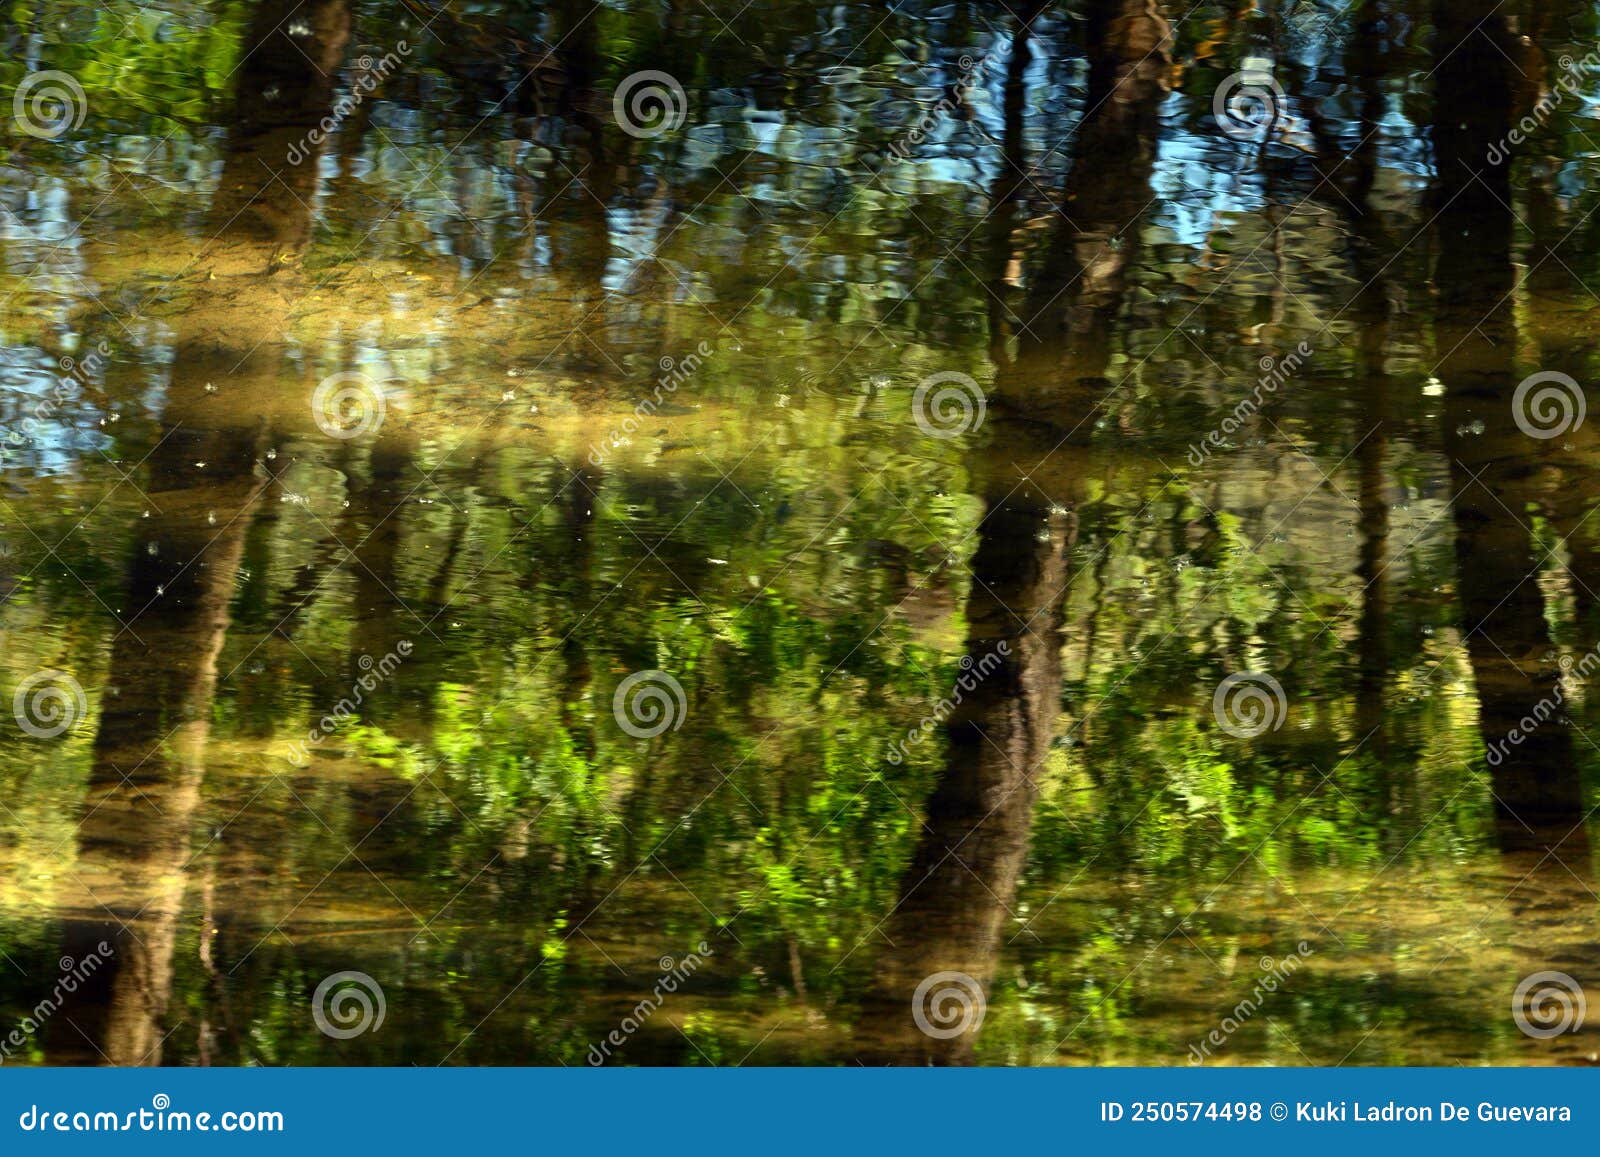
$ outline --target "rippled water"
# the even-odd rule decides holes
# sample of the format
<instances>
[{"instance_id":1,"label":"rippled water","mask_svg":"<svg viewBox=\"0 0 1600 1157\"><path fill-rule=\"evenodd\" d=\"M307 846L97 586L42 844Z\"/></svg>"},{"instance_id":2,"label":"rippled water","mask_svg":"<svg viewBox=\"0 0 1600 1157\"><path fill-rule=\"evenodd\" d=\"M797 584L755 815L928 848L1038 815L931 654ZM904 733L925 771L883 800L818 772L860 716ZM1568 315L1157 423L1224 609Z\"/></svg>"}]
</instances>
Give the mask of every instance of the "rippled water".
<instances>
[{"instance_id":1,"label":"rippled water","mask_svg":"<svg viewBox=\"0 0 1600 1157\"><path fill-rule=\"evenodd\" d=\"M1585 1063L1593 1032L1542 1032L1600 972L1588 822L1596 769L1600 447L1584 417L1593 359L1598 14L1593 3L1083 4L553 4L48 0L3 28L0 188L0 693L0 1050L12 1064Z\"/></svg>"}]
</instances>

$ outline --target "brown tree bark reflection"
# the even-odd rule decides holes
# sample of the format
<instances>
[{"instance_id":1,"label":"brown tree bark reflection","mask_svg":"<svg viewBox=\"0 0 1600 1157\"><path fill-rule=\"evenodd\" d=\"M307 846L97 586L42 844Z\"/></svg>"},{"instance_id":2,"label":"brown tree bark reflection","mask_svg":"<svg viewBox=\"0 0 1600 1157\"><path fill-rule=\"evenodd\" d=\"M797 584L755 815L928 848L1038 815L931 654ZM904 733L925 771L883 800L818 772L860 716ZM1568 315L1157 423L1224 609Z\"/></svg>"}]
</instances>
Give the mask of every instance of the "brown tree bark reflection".
<instances>
[{"instance_id":1,"label":"brown tree bark reflection","mask_svg":"<svg viewBox=\"0 0 1600 1157\"><path fill-rule=\"evenodd\" d=\"M973 686L946 722L947 766L932 795L898 904L881 928L885 943L855 1031L859 1059L884 1063L962 1063L969 1060L1026 855L1041 771L1060 711L1062 615L1083 481L1083 445L1104 392L1114 324L1137 247L1137 222L1148 201L1160 102L1168 76L1170 28L1156 5L1138 0L1103 0L1090 5L1085 28L1091 67L1087 110L1041 271L1023 308L1016 361L1002 365L990 399L989 447L974 457L973 472L987 506L973 560L965 669ZM1008 102L1021 99L1020 70L1007 81ZM1008 164L1021 164L1020 143L1007 141ZM1022 122L1007 110L1008 137ZM1011 196L1003 178L999 198Z\"/></svg>"},{"instance_id":2,"label":"brown tree bark reflection","mask_svg":"<svg viewBox=\"0 0 1600 1157\"><path fill-rule=\"evenodd\" d=\"M114 954L48 1027L53 1063L160 1064L191 846L191 831L201 793L218 667L247 526L266 476L257 470L264 431L250 413L259 390L275 381L293 287L273 280L308 235L319 150L313 146L294 164L290 150L331 110L332 82L349 36L348 0L267 0L259 6L245 41L229 148L199 262L209 267L208 281L180 322L159 444L147 461L149 513L134 529L124 607L130 626L115 639L79 836L78 874L86 886L88 918L68 926L66 954L80 961L101 941L111 942Z\"/></svg>"}]
</instances>

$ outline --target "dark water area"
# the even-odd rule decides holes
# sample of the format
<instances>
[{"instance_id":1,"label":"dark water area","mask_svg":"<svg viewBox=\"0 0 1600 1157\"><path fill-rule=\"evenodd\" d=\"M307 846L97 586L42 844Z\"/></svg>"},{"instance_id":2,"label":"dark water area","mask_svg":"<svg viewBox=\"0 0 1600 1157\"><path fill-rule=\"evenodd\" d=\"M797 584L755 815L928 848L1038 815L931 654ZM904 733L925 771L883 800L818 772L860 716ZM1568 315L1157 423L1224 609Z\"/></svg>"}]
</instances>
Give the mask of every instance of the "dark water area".
<instances>
[{"instance_id":1,"label":"dark water area","mask_svg":"<svg viewBox=\"0 0 1600 1157\"><path fill-rule=\"evenodd\" d=\"M8 6L0 45L0 1062L49 1065L1594 1064L1583 991L1600 983L1600 914L1589 831L1600 761L1600 447L1587 411L1600 307L1600 11L1593 2L926 3L346 0L46 0Z\"/></svg>"}]
</instances>

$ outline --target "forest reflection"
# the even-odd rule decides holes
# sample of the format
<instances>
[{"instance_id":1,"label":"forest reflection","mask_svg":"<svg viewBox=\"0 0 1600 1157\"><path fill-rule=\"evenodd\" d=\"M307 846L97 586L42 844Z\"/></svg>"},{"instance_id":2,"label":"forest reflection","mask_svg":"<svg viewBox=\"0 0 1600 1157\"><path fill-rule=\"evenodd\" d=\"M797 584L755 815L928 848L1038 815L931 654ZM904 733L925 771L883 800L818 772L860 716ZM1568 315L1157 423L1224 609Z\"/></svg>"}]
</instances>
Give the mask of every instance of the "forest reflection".
<instances>
[{"instance_id":1,"label":"forest reflection","mask_svg":"<svg viewBox=\"0 0 1600 1157\"><path fill-rule=\"evenodd\" d=\"M1580 70L1600 21L1594 3L1365 0L1353 5L957 4L449 4L420 0L189 0L161 11L55 0L6 30L0 99L41 69L72 74L88 115L60 138L14 130L0 172L0 287L10 303L0 364L0 628L17 726L0 750L0 1018L23 1028L9 1060L49 1064L585 1064L611 1032L608 1064L1184 1063L1276 960L1299 966L1206 1057L1212 1063L1581 1063L1589 1034L1526 1035L1508 1005L1529 973L1599 979L1590 839L1599 545L1591 425L1529 433L1527 380L1589 382L1599 77ZM329 977L353 972L382 996L382 1026L342 1036L312 1012ZM629 123L623 92L639 73L666 74L665 128ZM959 429L925 407L931 379L966 390ZM1271 95L1263 118L1213 97L1240 79ZM105 945L105 965L54 1003L62 970ZM354 388L358 413L322 406L332 383Z\"/></svg>"}]
</instances>

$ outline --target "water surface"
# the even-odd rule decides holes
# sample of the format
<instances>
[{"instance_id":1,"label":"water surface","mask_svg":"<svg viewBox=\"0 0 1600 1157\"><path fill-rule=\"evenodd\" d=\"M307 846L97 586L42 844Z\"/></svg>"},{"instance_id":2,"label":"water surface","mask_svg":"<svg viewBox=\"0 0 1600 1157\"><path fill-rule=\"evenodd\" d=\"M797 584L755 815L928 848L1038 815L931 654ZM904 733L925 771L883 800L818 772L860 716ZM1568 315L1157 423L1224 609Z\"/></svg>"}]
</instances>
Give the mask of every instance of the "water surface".
<instances>
[{"instance_id":1,"label":"water surface","mask_svg":"<svg viewBox=\"0 0 1600 1157\"><path fill-rule=\"evenodd\" d=\"M1543 1064L1593 1061L1592 1031L1529 1035L1512 1012L1519 981L1542 971L1600 984L1600 934L1587 829L1596 774L1600 444L1576 413L1594 366L1597 11L1592 3L1081 4L381 3L371 0L44 1L4 24L0 100L13 109L0 168L0 693L0 1029L21 1026L12 1064ZM24 116L38 74L66 74L65 102Z\"/></svg>"}]
</instances>

